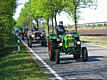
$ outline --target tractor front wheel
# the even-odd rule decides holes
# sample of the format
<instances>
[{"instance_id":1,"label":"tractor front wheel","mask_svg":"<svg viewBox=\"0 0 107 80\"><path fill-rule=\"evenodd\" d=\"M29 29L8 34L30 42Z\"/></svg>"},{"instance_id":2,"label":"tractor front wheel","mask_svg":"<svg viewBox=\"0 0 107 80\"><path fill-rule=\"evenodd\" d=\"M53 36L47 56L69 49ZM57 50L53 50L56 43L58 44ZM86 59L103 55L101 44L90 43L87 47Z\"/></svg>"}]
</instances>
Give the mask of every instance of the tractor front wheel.
<instances>
[{"instance_id":1,"label":"tractor front wheel","mask_svg":"<svg viewBox=\"0 0 107 80\"><path fill-rule=\"evenodd\" d=\"M80 54L75 54L73 55L74 59L79 59L80 58Z\"/></svg>"},{"instance_id":2,"label":"tractor front wheel","mask_svg":"<svg viewBox=\"0 0 107 80\"><path fill-rule=\"evenodd\" d=\"M83 47L82 50L82 61L85 62L88 60L88 52L86 47Z\"/></svg>"},{"instance_id":3,"label":"tractor front wheel","mask_svg":"<svg viewBox=\"0 0 107 80\"><path fill-rule=\"evenodd\" d=\"M41 46L43 46L47 47L47 45L46 40L41 40Z\"/></svg>"}]
</instances>

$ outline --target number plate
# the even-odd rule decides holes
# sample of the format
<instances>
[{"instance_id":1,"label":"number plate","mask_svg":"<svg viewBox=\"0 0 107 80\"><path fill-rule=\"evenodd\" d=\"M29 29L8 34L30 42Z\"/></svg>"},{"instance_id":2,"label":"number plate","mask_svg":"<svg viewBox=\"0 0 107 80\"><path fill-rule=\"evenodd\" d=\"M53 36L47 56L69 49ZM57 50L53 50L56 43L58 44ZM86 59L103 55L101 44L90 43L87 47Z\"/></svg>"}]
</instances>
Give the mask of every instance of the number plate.
<instances>
[{"instance_id":1,"label":"number plate","mask_svg":"<svg viewBox=\"0 0 107 80\"><path fill-rule=\"evenodd\" d=\"M74 43L69 43L69 46L74 46Z\"/></svg>"},{"instance_id":2,"label":"number plate","mask_svg":"<svg viewBox=\"0 0 107 80\"><path fill-rule=\"evenodd\" d=\"M40 39L40 37L36 37L36 39Z\"/></svg>"}]
</instances>

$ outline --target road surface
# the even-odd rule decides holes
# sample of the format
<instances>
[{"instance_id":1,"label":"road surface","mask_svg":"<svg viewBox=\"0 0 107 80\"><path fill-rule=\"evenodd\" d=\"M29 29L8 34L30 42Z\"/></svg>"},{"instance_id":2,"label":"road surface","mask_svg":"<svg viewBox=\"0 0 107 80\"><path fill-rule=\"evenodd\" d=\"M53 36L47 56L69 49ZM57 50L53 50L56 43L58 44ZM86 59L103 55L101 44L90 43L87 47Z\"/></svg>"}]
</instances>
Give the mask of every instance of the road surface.
<instances>
[{"instance_id":1,"label":"road surface","mask_svg":"<svg viewBox=\"0 0 107 80\"><path fill-rule=\"evenodd\" d=\"M46 47L41 47L40 44L33 44L32 50L40 57L55 71L56 71L57 74L65 80L78 79L97 79L95 80L100 79L107 79L107 48L105 48L103 47L90 44L86 44L86 46L88 49L88 51L89 57L87 62L82 62L82 60L81 59L77 60L74 60L72 55L61 55L61 64L55 64L55 62L53 62L49 61L48 50L48 48ZM39 60L38 63L40 66L42 68L47 71L49 76L53 78L51 79L56 79L44 66Z\"/></svg>"}]
</instances>

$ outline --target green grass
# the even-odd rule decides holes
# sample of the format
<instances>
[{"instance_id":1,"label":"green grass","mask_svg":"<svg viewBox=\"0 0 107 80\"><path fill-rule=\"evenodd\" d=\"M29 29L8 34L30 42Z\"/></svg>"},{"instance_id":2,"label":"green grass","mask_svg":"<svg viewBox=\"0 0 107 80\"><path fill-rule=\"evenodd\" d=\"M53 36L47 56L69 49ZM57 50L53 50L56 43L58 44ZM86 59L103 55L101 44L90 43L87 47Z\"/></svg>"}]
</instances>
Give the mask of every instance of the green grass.
<instances>
[{"instance_id":1,"label":"green grass","mask_svg":"<svg viewBox=\"0 0 107 80\"><path fill-rule=\"evenodd\" d=\"M9 35L7 47L3 48L2 47L1 45L0 48L0 80L48 80L48 77L47 76L42 69L39 69L41 68L37 65L36 61L34 61L32 57L26 48L22 45L21 44L22 50L23 51L19 52L17 50L17 40L15 36L11 35L10 37Z\"/></svg>"},{"instance_id":2,"label":"green grass","mask_svg":"<svg viewBox=\"0 0 107 80\"><path fill-rule=\"evenodd\" d=\"M98 37L100 38L96 37L91 37L85 36L81 36L80 38L81 40L86 42L91 43L98 45L105 46L107 47L107 37Z\"/></svg>"}]
</instances>

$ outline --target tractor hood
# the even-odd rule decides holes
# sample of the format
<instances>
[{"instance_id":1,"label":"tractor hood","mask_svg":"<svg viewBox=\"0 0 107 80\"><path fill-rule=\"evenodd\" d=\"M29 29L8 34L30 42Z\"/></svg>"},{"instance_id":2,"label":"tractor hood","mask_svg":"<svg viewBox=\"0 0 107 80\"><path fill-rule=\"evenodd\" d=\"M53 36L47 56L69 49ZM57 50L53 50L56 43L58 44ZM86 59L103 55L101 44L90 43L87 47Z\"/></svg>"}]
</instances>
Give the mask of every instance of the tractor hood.
<instances>
[{"instance_id":1,"label":"tractor hood","mask_svg":"<svg viewBox=\"0 0 107 80\"><path fill-rule=\"evenodd\" d=\"M48 38L51 39L57 39L57 35L55 34L49 34Z\"/></svg>"},{"instance_id":2,"label":"tractor hood","mask_svg":"<svg viewBox=\"0 0 107 80\"><path fill-rule=\"evenodd\" d=\"M75 32L73 32L63 35L63 39L64 38L72 37L71 38L79 37L79 34Z\"/></svg>"},{"instance_id":3,"label":"tractor hood","mask_svg":"<svg viewBox=\"0 0 107 80\"><path fill-rule=\"evenodd\" d=\"M68 38L68 36L72 36L72 38L79 37L79 34L75 32L70 32L72 33L67 34L69 33L62 35L62 38ZM55 34L49 34L48 38L51 39L57 39L57 35Z\"/></svg>"},{"instance_id":4,"label":"tractor hood","mask_svg":"<svg viewBox=\"0 0 107 80\"><path fill-rule=\"evenodd\" d=\"M79 37L79 34L76 32L71 32L70 35L71 33L72 37Z\"/></svg>"}]
</instances>

